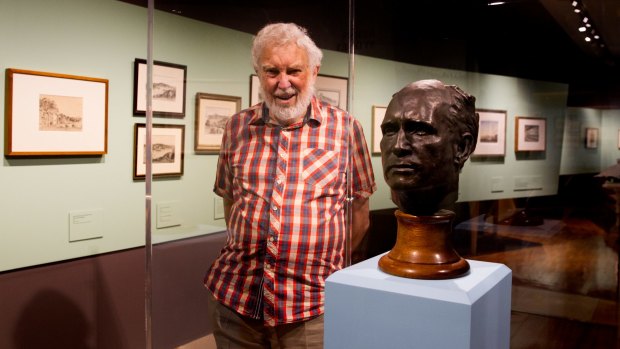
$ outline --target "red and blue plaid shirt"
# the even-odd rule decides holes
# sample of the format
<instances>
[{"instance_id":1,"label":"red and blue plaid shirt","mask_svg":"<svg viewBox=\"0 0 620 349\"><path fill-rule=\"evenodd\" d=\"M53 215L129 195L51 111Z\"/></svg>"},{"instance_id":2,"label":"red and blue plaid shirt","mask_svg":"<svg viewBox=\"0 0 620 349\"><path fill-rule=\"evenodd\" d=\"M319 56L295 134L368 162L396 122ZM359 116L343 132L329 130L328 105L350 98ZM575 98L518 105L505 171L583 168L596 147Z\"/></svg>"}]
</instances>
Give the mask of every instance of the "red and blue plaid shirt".
<instances>
[{"instance_id":1,"label":"red and blue plaid shirt","mask_svg":"<svg viewBox=\"0 0 620 349\"><path fill-rule=\"evenodd\" d=\"M313 97L308 113L302 122L286 127L268 124L268 109L261 103L231 117L225 129L214 188L215 193L232 201L228 227L227 242L205 278L205 285L221 303L246 316L262 320L270 326L309 319L323 313L325 278L343 267L345 239L345 211L347 191L347 171L351 171L352 196L369 197L376 189L370 158L360 123L346 112L323 103Z\"/></svg>"}]
</instances>

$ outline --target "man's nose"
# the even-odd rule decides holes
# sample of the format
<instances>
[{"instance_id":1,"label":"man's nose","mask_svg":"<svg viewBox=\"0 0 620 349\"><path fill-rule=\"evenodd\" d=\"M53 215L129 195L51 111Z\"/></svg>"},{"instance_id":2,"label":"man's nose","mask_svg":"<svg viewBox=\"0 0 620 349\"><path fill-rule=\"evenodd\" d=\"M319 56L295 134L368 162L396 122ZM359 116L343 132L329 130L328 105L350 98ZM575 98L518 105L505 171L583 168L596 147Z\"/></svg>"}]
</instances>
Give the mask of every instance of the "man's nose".
<instances>
[{"instance_id":1,"label":"man's nose","mask_svg":"<svg viewBox=\"0 0 620 349\"><path fill-rule=\"evenodd\" d=\"M284 74L280 74L277 87L280 89L286 89L290 87L291 85L289 78L289 76L283 73Z\"/></svg>"}]
</instances>

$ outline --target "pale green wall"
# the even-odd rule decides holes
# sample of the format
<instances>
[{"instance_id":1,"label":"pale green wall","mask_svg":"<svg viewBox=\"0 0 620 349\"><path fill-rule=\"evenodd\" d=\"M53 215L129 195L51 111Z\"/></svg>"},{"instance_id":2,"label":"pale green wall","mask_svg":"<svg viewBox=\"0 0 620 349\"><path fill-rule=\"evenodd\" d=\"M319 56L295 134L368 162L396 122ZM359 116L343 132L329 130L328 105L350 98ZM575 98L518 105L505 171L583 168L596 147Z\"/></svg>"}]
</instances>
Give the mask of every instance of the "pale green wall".
<instances>
[{"instance_id":1,"label":"pale green wall","mask_svg":"<svg viewBox=\"0 0 620 349\"><path fill-rule=\"evenodd\" d=\"M599 129L600 140L607 139L602 137L601 131L602 121L602 110L587 108L568 108L566 116L564 134L564 146L562 152L562 164L560 174L565 175L591 173L599 172L602 164L602 150L606 142L599 142L599 147L595 149L585 147L585 140L586 128L595 128Z\"/></svg>"},{"instance_id":2,"label":"pale green wall","mask_svg":"<svg viewBox=\"0 0 620 349\"><path fill-rule=\"evenodd\" d=\"M132 181L133 125L145 119L132 116L133 58L146 58L147 9L112 0L66 0L61 2L40 0L0 0L0 45L3 49L0 61L2 68L17 68L110 79L109 101L108 154L102 157L88 158L4 159L0 172L2 195L0 202L0 271L144 245L145 223L144 181ZM506 77L424 67L360 56L356 56L352 112L362 122L369 144L371 140L371 105L387 105L391 95L410 81L426 78L434 78L460 86L477 97L479 108L507 110L506 156L498 160L468 162L461 177L461 201L555 194L560 165L567 85ZM215 194L211 193L217 156L194 154L194 105L196 92L242 96L242 107L248 107L249 77L252 72L249 54L251 35L156 11L154 55L156 60L188 65L186 115L184 119L155 118L155 123L182 124L186 126L185 159L184 175L179 178L156 180L153 187L153 204L172 201L177 203L177 211L182 223L181 227L155 230L156 239L181 238L185 233L210 232L223 229L223 221L213 218ZM547 118L547 151L541 156L517 157L514 152L514 116L534 116ZM68 243L68 211L103 209L103 239ZM348 59L346 54L326 50L321 74L348 76ZM371 209L393 207L381 171L380 157L373 155L373 164L380 190L371 199ZM513 191L515 177L538 176L542 190L517 192ZM499 178L503 191L491 194L489 182Z\"/></svg>"}]
</instances>

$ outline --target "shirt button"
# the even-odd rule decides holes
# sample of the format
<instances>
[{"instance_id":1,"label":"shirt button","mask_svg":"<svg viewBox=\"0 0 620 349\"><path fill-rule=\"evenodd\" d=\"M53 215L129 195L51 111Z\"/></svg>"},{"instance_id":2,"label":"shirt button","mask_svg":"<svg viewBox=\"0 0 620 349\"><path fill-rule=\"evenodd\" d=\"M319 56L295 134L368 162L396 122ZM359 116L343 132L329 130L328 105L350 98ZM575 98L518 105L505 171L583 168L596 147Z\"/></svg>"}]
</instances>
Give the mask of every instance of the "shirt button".
<instances>
[{"instance_id":1,"label":"shirt button","mask_svg":"<svg viewBox=\"0 0 620 349\"><path fill-rule=\"evenodd\" d=\"M275 206L272 206L273 211L277 212L278 211L278 207L274 205Z\"/></svg>"}]
</instances>

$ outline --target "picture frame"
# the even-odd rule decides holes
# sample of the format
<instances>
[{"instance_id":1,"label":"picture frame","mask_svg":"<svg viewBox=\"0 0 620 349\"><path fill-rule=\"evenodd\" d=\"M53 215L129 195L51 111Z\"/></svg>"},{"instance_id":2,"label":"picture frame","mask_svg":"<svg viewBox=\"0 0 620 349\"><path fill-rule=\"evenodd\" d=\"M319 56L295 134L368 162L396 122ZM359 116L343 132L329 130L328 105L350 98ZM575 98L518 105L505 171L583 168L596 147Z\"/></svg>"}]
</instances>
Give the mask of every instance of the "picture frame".
<instances>
[{"instance_id":1,"label":"picture frame","mask_svg":"<svg viewBox=\"0 0 620 349\"><path fill-rule=\"evenodd\" d=\"M382 106L372 105L372 145L371 154L376 155L381 154L380 145L381 140L382 136L381 124L385 116L387 108L386 106Z\"/></svg>"},{"instance_id":2,"label":"picture frame","mask_svg":"<svg viewBox=\"0 0 620 349\"><path fill-rule=\"evenodd\" d=\"M159 177L169 177L182 176L184 168L184 153L185 125L157 124L152 124L152 175L154 178ZM137 123L134 125L133 174L133 180L145 179L146 171L146 124L142 123Z\"/></svg>"},{"instance_id":3,"label":"picture frame","mask_svg":"<svg viewBox=\"0 0 620 349\"><path fill-rule=\"evenodd\" d=\"M159 61L153 61L153 87L152 91L153 97L152 102L153 116L176 118L183 118L185 114L186 90L187 66L183 65ZM141 116L146 116L146 94L147 78L147 62L143 59L136 58L134 62L134 82L133 111L134 115Z\"/></svg>"},{"instance_id":4,"label":"picture frame","mask_svg":"<svg viewBox=\"0 0 620 349\"><path fill-rule=\"evenodd\" d=\"M107 154L108 116L108 92L109 84L108 79L8 68L6 72L5 155L9 157L48 156L86 156Z\"/></svg>"},{"instance_id":5,"label":"picture frame","mask_svg":"<svg viewBox=\"0 0 620 349\"><path fill-rule=\"evenodd\" d=\"M315 86L315 94L319 99L343 110L347 110L348 106L348 78L328 75L319 74L316 79ZM250 106L257 104L263 100L260 91L260 80L256 74L252 74L250 77Z\"/></svg>"},{"instance_id":6,"label":"picture frame","mask_svg":"<svg viewBox=\"0 0 620 349\"><path fill-rule=\"evenodd\" d=\"M546 118L528 117L516 117L515 122L515 151L520 152L541 152L546 150Z\"/></svg>"},{"instance_id":7,"label":"picture frame","mask_svg":"<svg viewBox=\"0 0 620 349\"><path fill-rule=\"evenodd\" d=\"M506 124L507 114L506 110L480 109L475 110L479 116L479 129L476 148L472 154L475 157L489 157L496 156L500 157L505 155Z\"/></svg>"},{"instance_id":8,"label":"picture frame","mask_svg":"<svg viewBox=\"0 0 620 349\"><path fill-rule=\"evenodd\" d=\"M585 131L585 148L588 149L594 149L598 148L599 138L599 129L597 128L586 128Z\"/></svg>"},{"instance_id":9,"label":"picture frame","mask_svg":"<svg viewBox=\"0 0 620 349\"><path fill-rule=\"evenodd\" d=\"M618 149L620 149L620 129L618 129L618 133L617 144Z\"/></svg>"},{"instance_id":10,"label":"picture frame","mask_svg":"<svg viewBox=\"0 0 620 349\"><path fill-rule=\"evenodd\" d=\"M195 136L194 149L196 153L207 154L217 154L220 149L225 126L229 118L241 110L241 97L206 93L196 93L195 122Z\"/></svg>"}]
</instances>

